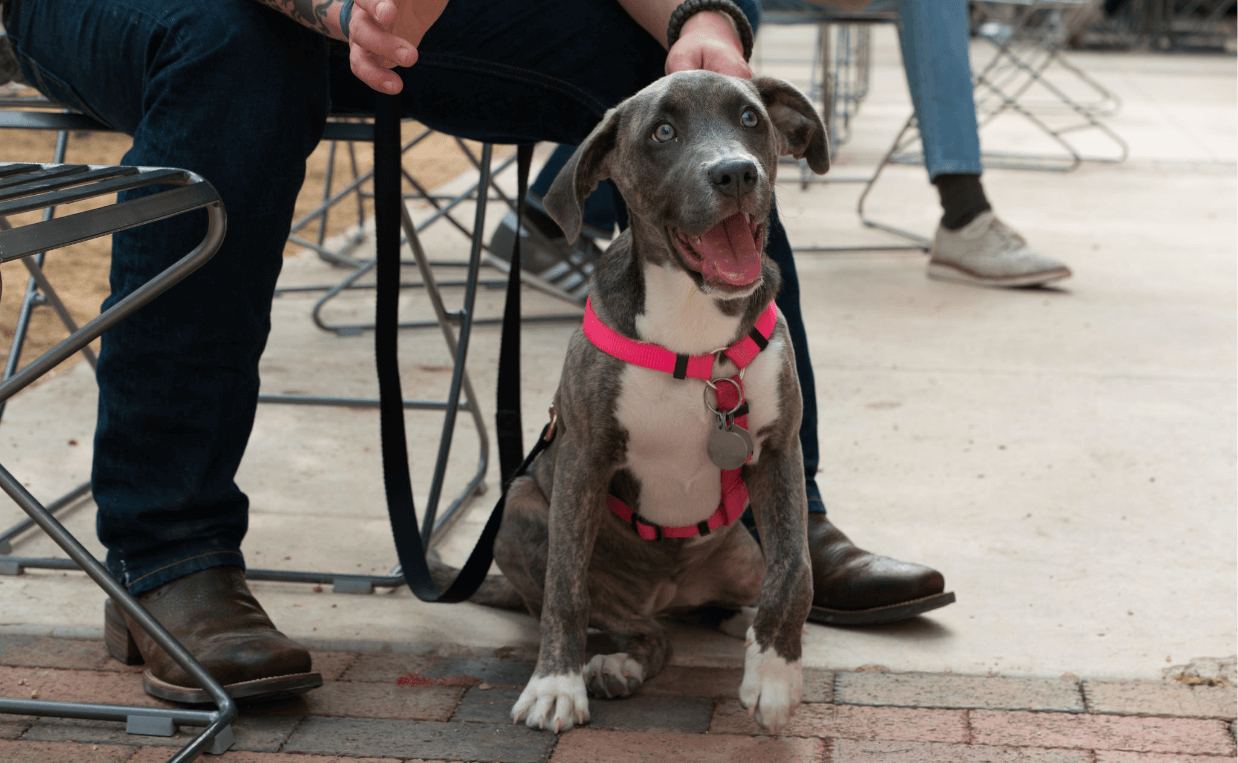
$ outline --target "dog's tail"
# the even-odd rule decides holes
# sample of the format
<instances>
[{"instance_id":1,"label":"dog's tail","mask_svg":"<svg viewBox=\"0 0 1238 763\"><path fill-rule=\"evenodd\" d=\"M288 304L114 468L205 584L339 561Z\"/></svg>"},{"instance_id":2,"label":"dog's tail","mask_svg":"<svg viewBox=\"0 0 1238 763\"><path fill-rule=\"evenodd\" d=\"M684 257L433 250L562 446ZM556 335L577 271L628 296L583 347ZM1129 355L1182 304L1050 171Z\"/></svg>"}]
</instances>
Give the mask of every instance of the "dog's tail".
<instances>
[{"instance_id":1,"label":"dog's tail","mask_svg":"<svg viewBox=\"0 0 1238 763\"><path fill-rule=\"evenodd\" d=\"M496 608L527 612L525 602L504 575L489 574L478 589L468 600L473 603ZM441 590L445 590L456 578L459 573L459 569L444 563L436 550L432 549L427 552L427 561L433 582Z\"/></svg>"}]
</instances>

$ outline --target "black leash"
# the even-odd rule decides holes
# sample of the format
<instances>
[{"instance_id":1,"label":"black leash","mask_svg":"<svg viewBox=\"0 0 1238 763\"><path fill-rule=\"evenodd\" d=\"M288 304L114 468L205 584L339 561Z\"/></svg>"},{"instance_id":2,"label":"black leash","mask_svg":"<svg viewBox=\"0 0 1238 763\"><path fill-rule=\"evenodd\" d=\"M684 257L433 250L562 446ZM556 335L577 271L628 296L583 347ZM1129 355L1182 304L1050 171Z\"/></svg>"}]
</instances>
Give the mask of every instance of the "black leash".
<instances>
[{"instance_id":1,"label":"black leash","mask_svg":"<svg viewBox=\"0 0 1238 763\"><path fill-rule=\"evenodd\" d=\"M532 146L518 147L519 188L516 241L511 261L500 353L496 423L503 491L466 563L448 590L440 592L431 578L414 504L404 422L403 397L399 380L397 343L400 270L401 192L400 97L379 94L376 107L374 153L377 279L375 347L380 396L381 437L385 491L392 531L402 572L412 592L422 601L452 603L468 599L484 581L493 560L493 543L501 524L508 482L524 472L554 436L551 422L528 455L521 460L520 381L520 236Z\"/></svg>"}]
</instances>

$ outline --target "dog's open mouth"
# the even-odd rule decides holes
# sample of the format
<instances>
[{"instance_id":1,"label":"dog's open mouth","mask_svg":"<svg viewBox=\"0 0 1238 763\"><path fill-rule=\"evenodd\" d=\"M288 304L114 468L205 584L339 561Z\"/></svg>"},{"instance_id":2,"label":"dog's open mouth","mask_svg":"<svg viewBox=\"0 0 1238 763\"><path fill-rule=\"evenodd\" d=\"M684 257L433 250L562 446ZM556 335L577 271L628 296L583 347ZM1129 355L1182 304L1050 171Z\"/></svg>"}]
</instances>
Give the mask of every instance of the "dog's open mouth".
<instances>
[{"instance_id":1,"label":"dog's open mouth","mask_svg":"<svg viewBox=\"0 0 1238 763\"><path fill-rule=\"evenodd\" d=\"M700 272L707 281L738 287L746 286L757 280L761 274L765 230L764 221L759 222L750 214L739 212L729 217L699 236L689 236L676 229L671 229L672 237L678 245L681 255L688 266Z\"/></svg>"}]
</instances>

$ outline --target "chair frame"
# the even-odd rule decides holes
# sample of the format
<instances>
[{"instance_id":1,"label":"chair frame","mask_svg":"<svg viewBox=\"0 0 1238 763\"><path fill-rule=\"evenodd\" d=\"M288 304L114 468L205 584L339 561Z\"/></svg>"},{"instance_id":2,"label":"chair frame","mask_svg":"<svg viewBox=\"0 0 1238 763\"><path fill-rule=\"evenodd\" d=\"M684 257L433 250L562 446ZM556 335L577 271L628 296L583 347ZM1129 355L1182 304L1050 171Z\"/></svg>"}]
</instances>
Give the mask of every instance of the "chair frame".
<instances>
[{"instance_id":1,"label":"chair frame","mask_svg":"<svg viewBox=\"0 0 1238 763\"><path fill-rule=\"evenodd\" d=\"M489 464L489 437L479 402L466 373L460 382L465 399L453 395L454 402L417 399L404 400L405 410L444 411L446 420L454 424L456 411L468 411L479 441L477 468L462 489L439 513L451 440L450 434L444 434L429 489L421 536L429 542L438 542L464 513L460 510L485 489L484 480ZM111 131L108 127L84 115L66 110L41 97L0 98L0 128L47 130L58 132L56 159L62 160L69 131ZM333 592L361 594L405 584L398 564L387 575L364 575L345 573L247 568L246 579L332 586ZM457 352L455 331L463 326L462 313L446 311L434 277L424 276L431 264L416 238L417 226L404 224L403 241L418 242L412 247L416 264L422 271L422 286L426 286L437 321L414 324L418 327L439 326L458 365L464 362ZM81 568L73 559L11 555L13 540L39 524L28 517L0 532L0 575L20 575L27 569L73 570ZM377 408L378 398L260 394L258 402L269 404L315 405ZM43 254L22 259L31 273L22 314L43 303L59 304L55 291L40 269ZM354 118L329 120L325 140L350 142L373 142L375 128L373 122ZM88 481L45 505L53 515L82 501L91 492ZM482 159L474 162L486 182L477 185L479 198L487 198L490 186L490 146L484 146ZM485 204L479 204L473 231L469 231L475 249L480 248ZM71 335L79 329L66 311L57 311ZM24 339L27 322L20 323L14 339L15 347ZM44 221L52 219L54 207L44 211ZM351 192L365 179L361 179L343 193ZM8 364L15 370L17 360L12 356ZM0 399L1 416L8 399ZM90 348L84 344L80 351L88 353ZM93 353L85 356L94 365ZM14 376L8 369L4 379Z\"/></svg>"},{"instance_id":2,"label":"chair frame","mask_svg":"<svg viewBox=\"0 0 1238 763\"><path fill-rule=\"evenodd\" d=\"M183 279L210 259L222 244L226 218L222 202L210 184L194 173L171 169L51 164L47 165L0 163L0 262L28 258L47 251L198 209L207 210L208 232L195 249L0 384L0 401L6 401L115 325ZM204 727L169 759L169 763L192 761L204 752L221 755L234 743L231 728L238 708L219 683L196 660L107 570L4 466L0 464L0 487L81 569L209 694L216 707L214 711L169 709L92 703L0 698L0 713L125 722L128 733L171 737L178 725ZM142 198L13 228L5 217L149 185L174 185L169 189Z\"/></svg>"}]
</instances>

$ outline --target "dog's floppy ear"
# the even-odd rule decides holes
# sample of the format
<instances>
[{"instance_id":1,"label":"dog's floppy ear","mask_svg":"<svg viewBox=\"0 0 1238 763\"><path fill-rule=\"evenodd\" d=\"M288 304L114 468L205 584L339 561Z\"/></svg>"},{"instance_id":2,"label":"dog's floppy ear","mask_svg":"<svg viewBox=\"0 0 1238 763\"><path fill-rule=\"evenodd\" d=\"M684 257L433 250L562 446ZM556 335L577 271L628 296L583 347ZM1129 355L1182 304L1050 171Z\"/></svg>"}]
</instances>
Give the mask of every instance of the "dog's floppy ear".
<instances>
[{"instance_id":1,"label":"dog's floppy ear","mask_svg":"<svg viewBox=\"0 0 1238 763\"><path fill-rule=\"evenodd\" d=\"M600 182L611 175L608 164L609 155L617 143L619 113L617 109L609 109L603 119L580 145L557 175L543 200L546 211L564 232L569 243L574 242L579 234L582 223L582 209L584 201Z\"/></svg>"},{"instance_id":2,"label":"dog's floppy ear","mask_svg":"<svg viewBox=\"0 0 1238 763\"><path fill-rule=\"evenodd\" d=\"M793 86L783 80L771 77L756 77L752 81L756 87L777 130L779 137L779 154L806 159L810 168L818 174L823 174L830 168L829 149L825 126L816 110L803 94Z\"/></svg>"}]
</instances>

